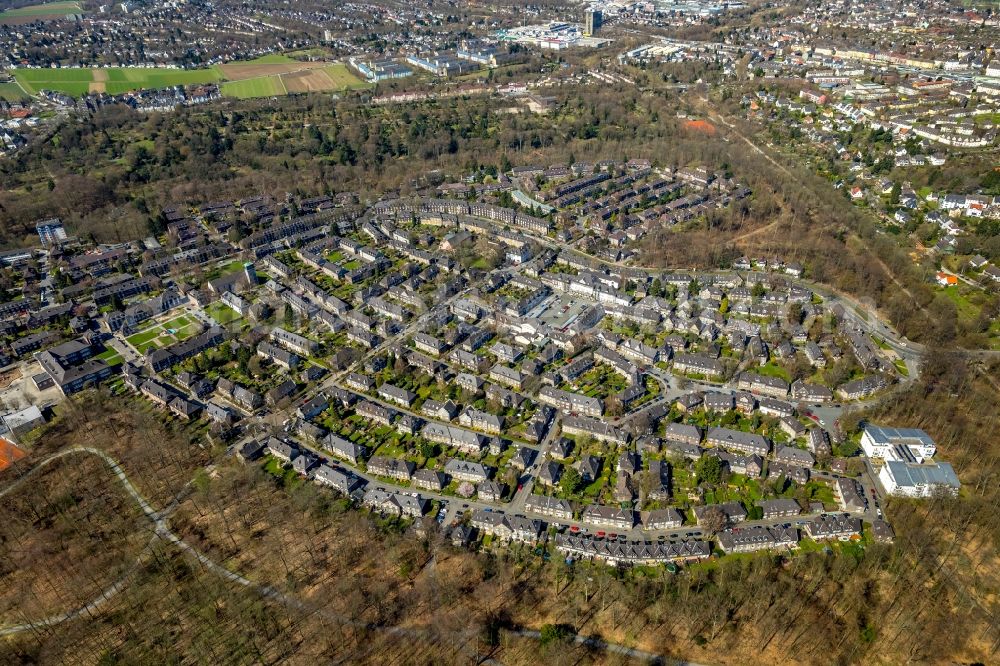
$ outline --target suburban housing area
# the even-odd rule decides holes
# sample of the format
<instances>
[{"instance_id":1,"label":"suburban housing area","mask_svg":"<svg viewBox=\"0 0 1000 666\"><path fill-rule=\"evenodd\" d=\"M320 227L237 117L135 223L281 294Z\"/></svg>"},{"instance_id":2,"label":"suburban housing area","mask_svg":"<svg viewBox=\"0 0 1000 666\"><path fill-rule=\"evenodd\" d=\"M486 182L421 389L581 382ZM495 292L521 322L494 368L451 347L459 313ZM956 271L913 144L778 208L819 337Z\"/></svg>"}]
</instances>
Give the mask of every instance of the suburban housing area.
<instances>
[{"instance_id":1,"label":"suburban housing area","mask_svg":"<svg viewBox=\"0 0 1000 666\"><path fill-rule=\"evenodd\" d=\"M40 272L75 277L40 306L26 300L6 302L7 330L14 334L5 360L22 370L22 394L50 396L50 403L100 383L140 395L182 421L207 423L247 463L272 460L376 513L407 520L433 516L461 544L543 543L569 560L597 560L613 565L688 562L728 553L795 549L803 542L892 540L879 500L886 496L928 497L960 491L960 482L925 431L868 423L858 435L840 430L839 416L848 405L874 399L913 378L914 358L898 340L892 348L853 307L802 282L802 268L773 261L741 260L729 270L711 273L656 272L599 261L574 247L572 235L553 234L553 221L494 204L439 197L383 200L365 208L316 198L296 204L305 214L288 217L286 204L267 198L164 211L183 247L139 262L142 243L95 247L68 236L58 219L38 223L45 249L5 255L9 266L40 262ZM561 193L598 180L637 190L685 179L635 160L549 168L541 178ZM257 215L257 230L234 245L223 235L233 215ZM856 378L833 379L823 368L847 357ZM805 374L790 382L785 364L800 357ZM488 265L467 252L474 247L495 253ZM526 170L514 167L507 188Z\"/></svg>"},{"instance_id":2,"label":"suburban housing area","mask_svg":"<svg viewBox=\"0 0 1000 666\"><path fill-rule=\"evenodd\" d=\"M0 663L455 664L993 664L1000 649L1000 450L1000 7L984 0L835 0L668 0L567 3L512 0L288 1L6 0L0 7Z\"/></svg>"}]
</instances>

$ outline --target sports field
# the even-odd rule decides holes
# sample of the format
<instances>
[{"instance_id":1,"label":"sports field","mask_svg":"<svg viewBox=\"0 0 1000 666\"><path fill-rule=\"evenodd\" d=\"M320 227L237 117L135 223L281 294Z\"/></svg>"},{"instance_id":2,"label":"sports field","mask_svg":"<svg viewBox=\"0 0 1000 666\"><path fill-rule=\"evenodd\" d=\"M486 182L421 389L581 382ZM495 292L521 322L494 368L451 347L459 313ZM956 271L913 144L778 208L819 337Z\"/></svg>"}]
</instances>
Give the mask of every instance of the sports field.
<instances>
[{"instance_id":1,"label":"sports field","mask_svg":"<svg viewBox=\"0 0 1000 666\"><path fill-rule=\"evenodd\" d=\"M14 463L27 455L25 451L4 438L0 438L0 471L2 471Z\"/></svg>"},{"instance_id":2,"label":"sports field","mask_svg":"<svg viewBox=\"0 0 1000 666\"><path fill-rule=\"evenodd\" d=\"M105 84L108 94L118 94L139 88L162 88L180 85L189 85L214 83L219 80L218 72L214 69L174 70L168 69L130 68L104 69L107 77Z\"/></svg>"},{"instance_id":3,"label":"sports field","mask_svg":"<svg viewBox=\"0 0 1000 666\"><path fill-rule=\"evenodd\" d=\"M43 89L60 92L74 96L102 92L118 94L141 89L156 89L179 85L220 83L223 95L239 98L270 97L292 93L327 92L368 86L341 63L317 62L301 62L280 54L272 54L250 61L224 64L202 69L127 68L64 69L17 69L13 74L24 90L33 95Z\"/></svg>"},{"instance_id":4,"label":"sports field","mask_svg":"<svg viewBox=\"0 0 1000 666\"><path fill-rule=\"evenodd\" d=\"M76 96L91 92L107 92L111 94L118 94L132 90L163 88L176 85L187 85L213 83L221 79L220 73L213 68L189 70L174 69L140 68L46 69L19 69L14 73L17 80L28 92L35 93L43 89L52 90Z\"/></svg>"},{"instance_id":5,"label":"sports field","mask_svg":"<svg viewBox=\"0 0 1000 666\"><path fill-rule=\"evenodd\" d=\"M73 1L65 1L33 5L0 11L0 24L14 25L28 23L39 20L56 19L62 19L69 15L82 14L83 10L79 2Z\"/></svg>"}]
</instances>

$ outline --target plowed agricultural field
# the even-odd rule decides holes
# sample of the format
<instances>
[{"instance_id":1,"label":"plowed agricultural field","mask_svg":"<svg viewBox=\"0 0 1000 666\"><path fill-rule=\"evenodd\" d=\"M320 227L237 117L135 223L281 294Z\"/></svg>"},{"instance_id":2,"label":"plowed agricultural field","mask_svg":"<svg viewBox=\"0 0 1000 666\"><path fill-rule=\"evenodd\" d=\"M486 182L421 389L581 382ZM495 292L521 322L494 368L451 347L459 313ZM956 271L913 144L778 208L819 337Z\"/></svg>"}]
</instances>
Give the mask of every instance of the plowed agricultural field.
<instances>
[{"instance_id":1,"label":"plowed agricultural field","mask_svg":"<svg viewBox=\"0 0 1000 666\"><path fill-rule=\"evenodd\" d=\"M288 93L299 93L332 91L364 86L365 84L356 77L343 65L331 65L320 69L315 69L287 74L281 77Z\"/></svg>"},{"instance_id":2,"label":"plowed agricultural field","mask_svg":"<svg viewBox=\"0 0 1000 666\"><path fill-rule=\"evenodd\" d=\"M323 68L328 63L316 62L297 62L293 61L289 63L256 63L252 62L242 63L227 63L218 66L224 77L232 81L267 76L275 76L303 70Z\"/></svg>"}]
</instances>

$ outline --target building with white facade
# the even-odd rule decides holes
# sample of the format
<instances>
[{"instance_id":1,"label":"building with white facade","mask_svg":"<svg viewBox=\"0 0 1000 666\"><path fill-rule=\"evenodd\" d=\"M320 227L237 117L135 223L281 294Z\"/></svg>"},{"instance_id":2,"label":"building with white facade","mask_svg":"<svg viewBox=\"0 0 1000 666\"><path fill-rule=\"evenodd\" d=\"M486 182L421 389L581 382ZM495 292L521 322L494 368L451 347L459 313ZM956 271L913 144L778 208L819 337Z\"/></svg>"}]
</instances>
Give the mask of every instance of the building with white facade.
<instances>
[{"instance_id":1,"label":"building with white facade","mask_svg":"<svg viewBox=\"0 0 1000 666\"><path fill-rule=\"evenodd\" d=\"M887 461L910 462L922 462L934 457L936 450L936 446L932 438L924 431L920 429L896 428L879 426L870 424L865 427L861 440L861 445L866 455L872 458L880 458Z\"/></svg>"},{"instance_id":2,"label":"building with white facade","mask_svg":"<svg viewBox=\"0 0 1000 666\"><path fill-rule=\"evenodd\" d=\"M951 465L943 462L936 462L920 464L890 460L883 467L879 473L879 478L884 487L890 494L908 497L925 498L930 497L937 492L945 492L956 495L960 487L960 483Z\"/></svg>"}]
</instances>

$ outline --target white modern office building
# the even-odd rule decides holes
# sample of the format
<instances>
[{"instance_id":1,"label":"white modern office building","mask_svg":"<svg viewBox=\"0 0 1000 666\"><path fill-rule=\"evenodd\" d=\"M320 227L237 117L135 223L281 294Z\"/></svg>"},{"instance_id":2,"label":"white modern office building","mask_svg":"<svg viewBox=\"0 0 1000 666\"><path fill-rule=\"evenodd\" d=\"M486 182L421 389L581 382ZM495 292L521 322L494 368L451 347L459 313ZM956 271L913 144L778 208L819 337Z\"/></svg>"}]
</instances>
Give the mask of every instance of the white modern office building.
<instances>
[{"instance_id":1,"label":"white modern office building","mask_svg":"<svg viewBox=\"0 0 1000 666\"><path fill-rule=\"evenodd\" d=\"M939 491L956 495L960 487L960 483L951 465L943 462L932 462L922 464L889 460L882 468L879 474L879 478L888 493L907 497L922 498L930 497Z\"/></svg>"},{"instance_id":2,"label":"white modern office building","mask_svg":"<svg viewBox=\"0 0 1000 666\"><path fill-rule=\"evenodd\" d=\"M936 445L932 438L924 431L920 429L886 427L869 424L865 427L861 440L861 445L866 455L871 458L879 458L886 461L913 462L921 463L933 457L936 452Z\"/></svg>"}]
</instances>

